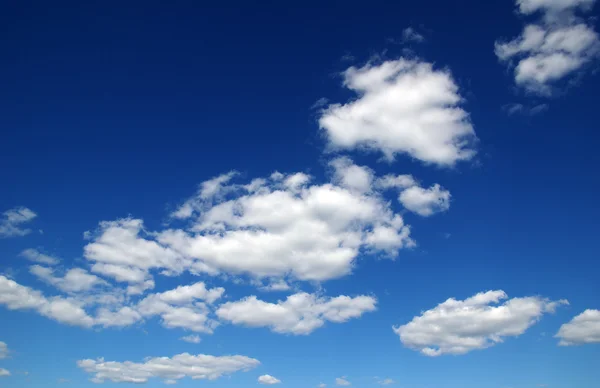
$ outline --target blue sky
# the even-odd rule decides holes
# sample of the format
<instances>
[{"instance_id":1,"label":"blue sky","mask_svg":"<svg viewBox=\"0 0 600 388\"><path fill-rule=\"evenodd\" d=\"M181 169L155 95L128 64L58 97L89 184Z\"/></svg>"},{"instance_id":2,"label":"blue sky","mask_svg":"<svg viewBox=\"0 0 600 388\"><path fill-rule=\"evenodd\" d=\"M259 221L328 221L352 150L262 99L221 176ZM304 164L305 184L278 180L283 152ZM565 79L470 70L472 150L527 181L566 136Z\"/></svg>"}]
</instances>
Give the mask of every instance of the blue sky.
<instances>
[{"instance_id":1,"label":"blue sky","mask_svg":"<svg viewBox=\"0 0 600 388\"><path fill-rule=\"evenodd\" d=\"M132 2L125 4L19 2L2 7L0 178L0 387L49 387L127 384L236 387L278 385L287 387L518 388L537 387L592 388L600 378L600 292L597 238L600 147L597 120L599 38L594 24L599 10L595 0L521 0L511 1L349 2L268 3Z\"/></svg>"}]
</instances>

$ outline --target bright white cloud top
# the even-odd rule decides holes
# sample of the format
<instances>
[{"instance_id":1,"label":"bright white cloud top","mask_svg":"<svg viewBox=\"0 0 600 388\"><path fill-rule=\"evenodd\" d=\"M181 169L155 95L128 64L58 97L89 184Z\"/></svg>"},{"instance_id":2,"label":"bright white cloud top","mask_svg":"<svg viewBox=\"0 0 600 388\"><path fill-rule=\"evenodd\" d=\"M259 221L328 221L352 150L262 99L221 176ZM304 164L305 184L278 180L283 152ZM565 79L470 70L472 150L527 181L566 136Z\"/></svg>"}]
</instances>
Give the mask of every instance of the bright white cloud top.
<instances>
[{"instance_id":1,"label":"bright white cloud top","mask_svg":"<svg viewBox=\"0 0 600 388\"><path fill-rule=\"evenodd\" d=\"M495 42L495 53L501 61L510 63L515 61L514 74L516 84L531 92L544 95L551 94L555 85L561 80L565 80L580 73L593 61L597 59L600 52L600 40L597 33L584 21L575 14L579 11L585 11L590 9L596 0L517 0L518 11L525 15L538 13L542 17L537 23L527 25L519 37L507 42Z\"/></svg>"},{"instance_id":2,"label":"bright white cloud top","mask_svg":"<svg viewBox=\"0 0 600 388\"><path fill-rule=\"evenodd\" d=\"M431 64L415 60L399 59L376 64L370 63L360 68L351 67L343 73L345 86L358 94L358 98L346 104L333 104L324 109L319 120L320 127L324 130L331 148L347 150L356 149L367 149L381 152L387 159L392 160L399 154L404 154L426 163L442 166L450 166L460 161L471 159L475 154L474 143L476 139L474 130L467 112L460 107L462 100L458 88L448 70L435 70Z\"/></svg>"},{"instance_id":3,"label":"bright white cloud top","mask_svg":"<svg viewBox=\"0 0 600 388\"><path fill-rule=\"evenodd\" d=\"M503 341L504 337L515 337L520 335L537 322L546 313L553 313L559 305L568 304L567 300L553 301L539 297L508 298L504 291L499 290L479 293L464 300L449 299L430 310L424 312L405 325L393 327L394 332L399 335L400 339L404 346L418 351L427 356L437 356L449 354L460 355L479 349L485 349Z\"/></svg>"},{"instance_id":4,"label":"bright white cloud top","mask_svg":"<svg viewBox=\"0 0 600 388\"><path fill-rule=\"evenodd\" d=\"M355 297L341 296L333 298L325 298L306 293L300 293L289 296L286 300L275 303L270 303L259 300L255 295L236 302L229 302L220 306L216 313L219 318L234 324L256 327L268 327L276 333L307 334L324 325L326 321L338 323L344 322L350 319L360 317L363 313L375 311L376 307L376 299L369 296L359 296Z\"/></svg>"},{"instance_id":5,"label":"bright white cloud top","mask_svg":"<svg viewBox=\"0 0 600 388\"><path fill-rule=\"evenodd\" d=\"M37 214L28 208L24 207L15 207L4 212L0 218L0 238L15 237L21 237L30 233L31 229L24 227L24 224L31 222L35 218L37 217Z\"/></svg>"},{"instance_id":6,"label":"bright white cloud top","mask_svg":"<svg viewBox=\"0 0 600 388\"><path fill-rule=\"evenodd\" d=\"M111 381L117 383L144 383L153 378L160 378L166 380L178 380L187 377L197 380L203 379L214 380L226 375L241 371L248 371L261 364L258 360L244 356L237 355L229 356L216 356L200 354L194 355L183 353L170 357L158 357L146 359L143 363L106 361L102 359L86 359L77 361L77 365L86 372L93 375L91 380L96 383L102 383L106 381Z\"/></svg>"},{"instance_id":7,"label":"bright white cloud top","mask_svg":"<svg viewBox=\"0 0 600 388\"><path fill-rule=\"evenodd\" d=\"M258 381L261 384L268 385L272 385L281 383L282 382L278 379L270 375L266 374L267 375L263 375L259 376Z\"/></svg>"},{"instance_id":8,"label":"bright white cloud top","mask_svg":"<svg viewBox=\"0 0 600 388\"><path fill-rule=\"evenodd\" d=\"M560 339L559 345L564 346L580 345L587 344L600 343L600 310L596 310L588 309L575 317L569 322L562 325L555 337Z\"/></svg>"}]
</instances>

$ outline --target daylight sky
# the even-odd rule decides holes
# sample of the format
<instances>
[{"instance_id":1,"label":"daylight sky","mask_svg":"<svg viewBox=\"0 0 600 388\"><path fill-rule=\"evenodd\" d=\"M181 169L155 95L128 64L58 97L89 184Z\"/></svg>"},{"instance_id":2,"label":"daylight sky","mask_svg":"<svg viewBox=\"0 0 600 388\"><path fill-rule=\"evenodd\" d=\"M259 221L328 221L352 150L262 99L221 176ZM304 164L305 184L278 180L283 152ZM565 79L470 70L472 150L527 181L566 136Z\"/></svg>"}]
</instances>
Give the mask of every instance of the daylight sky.
<instances>
[{"instance_id":1,"label":"daylight sky","mask_svg":"<svg viewBox=\"0 0 600 388\"><path fill-rule=\"evenodd\" d=\"M598 116L600 39L596 25L600 7L594 0L439 1L411 2L223 2L15 2L1 5L0 224L0 387L86 387L140 384L145 387L240 387L274 385L282 387L517 388L595 388L600 380L600 272L597 243L600 193Z\"/></svg>"}]
</instances>

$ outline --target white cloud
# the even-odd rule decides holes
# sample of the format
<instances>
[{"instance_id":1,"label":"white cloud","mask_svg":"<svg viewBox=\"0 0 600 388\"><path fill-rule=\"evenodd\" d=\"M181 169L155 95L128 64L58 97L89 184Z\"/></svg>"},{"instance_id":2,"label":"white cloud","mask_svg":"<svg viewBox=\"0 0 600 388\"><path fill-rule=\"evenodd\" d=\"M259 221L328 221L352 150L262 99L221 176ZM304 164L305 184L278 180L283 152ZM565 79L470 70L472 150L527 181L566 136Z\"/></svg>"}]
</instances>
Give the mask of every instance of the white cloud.
<instances>
[{"instance_id":1,"label":"white cloud","mask_svg":"<svg viewBox=\"0 0 600 388\"><path fill-rule=\"evenodd\" d=\"M559 345L564 346L578 345L596 343L600 343L600 310L596 310L588 309L574 318L569 322L561 326L555 337L560 339Z\"/></svg>"},{"instance_id":2,"label":"white cloud","mask_svg":"<svg viewBox=\"0 0 600 388\"><path fill-rule=\"evenodd\" d=\"M63 277L55 276L54 273L54 269L38 265L31 265L29 272L47 283L52 285L65 292L79 292L88 291L97 286L108 286L107 282L94 275L90 274L85 269L77 268L69 269Z\"/></svg>"},{"instance_id":3,"label":"white cloud","mask_svg":"<svg viewBox=\"0 0 600 388\"><path fill-rule=\"evenodd\" d=\"M0 377L6 377L11 375L10 371L6 370L8 369L0 368Z\"/></svg>"},{"instance_id":4,"label":"white cloud","mask_svg":"<svg viewBox=\"0 0 600 388\"><path fill-rule=\"evenodd\" d=\"M428 189L417 186L410 187L402 191L399 196L399 200L406 209L419 215L425 217L431 216L436 213L447 211L450 206L450 200L451 196L450 192L442 188L437 183Z\"/></svg>"},{"instance_id":5,"label":"white cloud","mask_svg":"<svg viewBox=\"0 0 600 388\"><path fill-rule=\"evenodd\" d=\"M374 177L373 171L367 167L355 165L351 159L347 157L340 157L333 160L329 163L334 170L334 182L340 186L361 193L365 193L371 191Z\"/></svg>"},{"instance_id":6,"label":"white cloud","mask_svg":"<svg viewBox=\"0 0 600 388\"><path fill-rule=\"evenodd\" d=\"M260 364L258 360L244 356L236 355L230 356L194 355L183 353L170 357L164 357L146 358L143 363L106 361L102 358L96 359L86 359L77 361L78 367L88 373L93 375L91 382L102 383L108 380L113 382L144 383L153 378L161 378L167 380L179 380L185 377L189 377L195 380L205 379L212 380L240 371L247 371L256 367Z\"/></svg>"},{"instance_id":7,"label":"white cloud","mask_svg":"<svg viewBox=\"0 0 600 388\"><path fill-rule=\"evenodd\" d=\"M320 383L318 386L318 388L324 388L328 385L324 383Z\"/></svg>"},{"instance_id":8,"label":"white cloud","mask_svg":"<svg viewBox=\"0 0 600 388\"><path fill-rule=\"evenodd\" d=\"M31 232L31 229L23 228L22 225L29 222L35 218L37 214L31 210L25 207L15 207L4 212L0 220L0 238L25 236Z\"/></svg>"},{"instance_id":9,"label":"white cloud","mask_svg":"<svg viewBox=\"0 0 600 388\"><path fill-rule=\"evenodd\" d=\"M348 386L352 384L345 378L336 378L335 381L336 385L341 386Z\"/></svg>"},{"instance_id":10,"label":"white cloud","mask_svg":"<svg viewBox=\"0 0 600 388\"><path fill-rule=\"evenodd\" d=\"M261 375L258 379L258 382L261 384L272 385L281 383L282 382L278 379L270 375L266 374L265 375Z\"/></svg>"},{"instance_id":11,"label":"white cloud","mask_svg":"<svg viewBox=\"0 0 600 388\"><path fill-rule=\"evenodd\" d=\"M333 298L326 298L306 293L297 293L278 303L271 303L260 300L254 295L235 302L228 302L220 306L216 312L219 318L237 325L243 325L251 327L268 327L273 331L279 333L289 333L297 335L305 335L324 325L326 321L341 323L353 318L359 318L363 313L374 311L376 307L376 299L369 296L358 296L353 298L346 296L340 296Z\"/></svg>"},{"instance_id":12,"label":"white cloud","mask_svg":"<svg viewBox=\"0 0 600 388\"><path fill-rule=\"evenodd\" d=\"M402 36L402 40L404 43L413 42L420 43L424 41L425 40L424 36L417 32L414 28L410 27L403 29Z\"/></svg>"},{"instance_id":13,"label":"white cloud","mask_svg":"<svg viewBox=\"0 0 600 388\"><path fill-rule=\"evenodd\" d=\"M541 113L545 112L548 108L548 104L540 104L529 106L523 104L517 103L513 103L502 106L509 116L517 115L518 114L528 116L534 116Z\"/></svg>"},{"instance_id":14,"label":"white cloud","mask_svg":"<svg viewBox=\"0 0 600 388\"><path fill-rule=\"evenodd\" d=\"M378 193L365 193L330 183L309 185L306 176L297 174L285 175L278 173L251 185L235 185L221 188L229 193L228 200L192 205L205 210L193 218L191 227L195 233L174 229L157 233L157 240L166 250L179 253L178 263L194 273L206 273L214 275L219 273L246 274L256 278L268 278L272 280L288 277L292 280L311 280L322 281L347 275L351 272L354 261L362 249L382 252L394 256L399 249L415 245L409 236L410 231L400 216L392 211L388 202ZM373 230L384 230L391 236L382 243L374 235ZM344 168L353 170L352 165L345 163Z\"/></svg>"},{"instance_id":15,"label":"white cloud","mask_svg":"<svg viewBox=\"0 0 600 388\"><path fill-rule=\"evenodd\" d=\"M33 310L49 318L65 324L89 327L93 325L93 319L81 308L79 304L72 300L59 297L55 297L49 299L43 296L39 291L20 285L14 281L0 275L0 304L4 305L11 310Z\"/></svg>"},{"instance_id":16,"label":"white cloud","mask_svg":"<svg viewBox=\"0 0 600 388\"><path fill-rule=\"evenodd\" d=\"M197 335L190 335L186 336L180 337L180 340L190 343L192 343L197 344L201 342L201 338Z\"/></svg>"},{"instance_id":17,"label":"white cloud","mask_svg":"<svg viewBox=\"0 0 600 388\"><path fill-rule=\"evenodd\" d=\"M390 378L387 378L377 382L381 385L390 385L395 383L395 381L394 380Z\"/></svg>"},{"instance_id":18,"label":"white cloud","mask_svg":"<svg viewBox=\"0 0 600 388\"><path fill-rule=\"evenodd\" d=\"M60 260L54 257L44 254L33 248L29 248L22 251L19 255L20 256L30 261L48 265L54 265L58 264Z\"/></svg>"},{"instance_id":19,"label":"white cloud","mask_svg":"<svg viewBox=\"0 0 600 388\"><path fill-rule=\"evenodd\" d=\"M0 341L0 359L4 359L8 357L9 353L9 351L8 347L6 343L2 341Z\"/></svg>"},{"instance_id":20,"label":"white cloud","mask_svg":"<svg viewBox=\"0 0 600 388\"><path fill-rule=\"evenodd\" d=\"M447 70L435 70L430 63L402 59L387 61L377 65L370 63L361 68L351 67L343 73L345 86L358 94L359 98L345 104L332 104L323 110L319 122L320 127L325 130L331 149L351 149L362 148L379 151L390 161L398 154L406 154L423 162L443 166L450 166L459 161L471 159L475 154L473 147L476 137L467 112L460 107L462 99L458 93L458 87Z\"/></svg>"},{"instance_id":21,"label":"white cloud","mask_svg":"<svg viewBox=\"0 0 600 388\"><path fill-rule=\"evenodd\" d=\"M438 356L446 354L462 354L478 349L485 349L503 341L504 337L515 337L524 333L527 329L538 321L544 313L554 312L557 306L569 303L563 300L555 302L538 297L529 297L506 299L509 297L502 291L489 291L480 293L462 301L451 298L432 309L424 312L405 325L393 328L394 332L399 335L402 343L407 347L419 351L426 356Z\"/></svg>"},{"instance_id":22,"label":"white cloud","mask_svg":"<svg viewBox=\"0 0 600 388\"><path fill-rule=\"evenodd\" d=\"M375 182L375 185L380 188L385 189L393 188L402 189L417 185L415 179L410 175L392 175L390 174L377 179Z\"/></svg>"},{"instance_id":23,"label":"white cloud","mask_svg":"<svg viewBox=\"0 0 600 388\"><path fill-rule=\"evenodd\" d=\"M526 26L520 36L508 42L495 42L495 53L500 60L511 64L515 62L514 74L516 84L531 92L543 95L550 95L556 89L555 85L560 81L582 72L587 64L598 58L600 51L600 40L597 33L588 25L574 14L577 9L588 10L594 1L586 0L517 0L520 12L524 14L530 14L540 10L543 18L536 24L530 24Z\"/></svg>"}]
</instances>

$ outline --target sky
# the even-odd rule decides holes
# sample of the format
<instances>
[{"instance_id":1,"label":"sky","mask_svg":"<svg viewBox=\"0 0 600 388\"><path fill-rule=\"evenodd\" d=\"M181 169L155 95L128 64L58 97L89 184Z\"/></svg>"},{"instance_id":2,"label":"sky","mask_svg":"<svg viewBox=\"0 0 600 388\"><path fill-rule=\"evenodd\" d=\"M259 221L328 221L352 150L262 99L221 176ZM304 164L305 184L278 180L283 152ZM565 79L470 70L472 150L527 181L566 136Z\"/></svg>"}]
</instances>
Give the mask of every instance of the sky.
<instances>
[{"instance_id":1,"label":"sky","mask_svg":"<svg viewBox=\"0 0 600 388\"><path fill-rule=\"evenodd\" d=\"M562 0L374 2L270 2L11 2L0 9L0 130L0 387L91 387L107 385L248 387L266 385L286 387L513 388L594 388L600 380L600 272L597 243L600 187L597 112L600 39L595 25L600 9L595 0Z\"/></svg>"}]
</instances>

